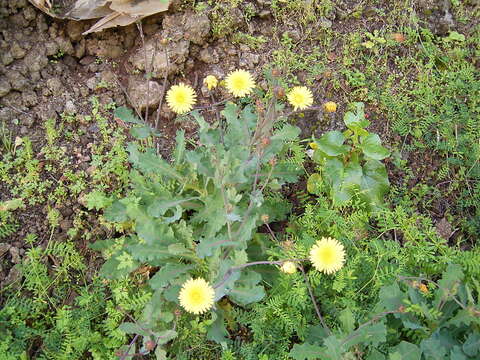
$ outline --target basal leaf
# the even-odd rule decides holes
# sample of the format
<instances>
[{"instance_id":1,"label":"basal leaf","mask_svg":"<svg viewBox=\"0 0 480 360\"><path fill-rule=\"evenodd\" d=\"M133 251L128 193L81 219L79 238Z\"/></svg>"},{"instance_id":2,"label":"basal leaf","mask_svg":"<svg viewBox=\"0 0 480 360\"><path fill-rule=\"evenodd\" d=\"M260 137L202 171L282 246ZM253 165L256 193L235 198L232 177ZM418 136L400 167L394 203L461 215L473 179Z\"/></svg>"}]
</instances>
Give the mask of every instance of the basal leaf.
<instances>
[{"instance_id":1,"label":"basal leaf","mask_svg":"<svg viewBox=\"0 0 480 360\"><path fill-rule=\"evenodd\" d=\"M122 106L115 109L114 116L125 122L130 123L132 123L140 125L144 125L143 121L142 121L134 114L132 109Z\"/></svg>"},{"instance_id":2,"label":"basal leaf","mask_svg":"<svg viewBox=\"0 0 480 360\"><path fill-rule=\"evenodd\" d=\"M316 345L307 343L301 344L295 344L291 350L289 354L293 359L298 360L309 360L322 359L323 349L321 346Z\"/></svg>"},{"instance_id":3,"label":"basal leaf","mask_svg":"<svg viewBox=\"0 0 480 360\"><path fill-rule=\"evenodd\" d=\"M177 277L182 274L188 271L194 267L193 265L178 264L172 263L168 263L160 269L149 281L150 286L154 289L158 289L166 286L169 282Z\"/></svg>"},{"instance_id":4,"label":"basal leaf","mask_svg":"<svg viewBox=\"0 0 480 360\"><path fill-rule=\"evenodd\" d=\"M362 139L362 142L359 147L361 148L364 154L368 157L372 159L378 160L382 160L390 155L389 151L381 145L381 141L380 137L376 134L369 134Z\"/></svg>"},{"instance_id":5,"label":"basal leaf","mask_svg":"<svg viewBox=\"0 0 480 360\"><path fill-rule=\"evenodd\" d=\"M320 138L317 142L319 149L324 153L329 156L336 156L345 154L349 151L349 147L342 144L346 141L344 136L341 132L337 131L329 131Z\"/></svg>"},{"instance_id":6,"label":"basal leaf","mask_svg":"<svg viewBox=\"0 0 480 360\"><path fill-rule=\"evenodd\" d=\"M414 344L404 341L401 342L390 350L389 360L396 358L403 360L420 360L422 352L418 346Z\"/></svg>"}]
</instances>

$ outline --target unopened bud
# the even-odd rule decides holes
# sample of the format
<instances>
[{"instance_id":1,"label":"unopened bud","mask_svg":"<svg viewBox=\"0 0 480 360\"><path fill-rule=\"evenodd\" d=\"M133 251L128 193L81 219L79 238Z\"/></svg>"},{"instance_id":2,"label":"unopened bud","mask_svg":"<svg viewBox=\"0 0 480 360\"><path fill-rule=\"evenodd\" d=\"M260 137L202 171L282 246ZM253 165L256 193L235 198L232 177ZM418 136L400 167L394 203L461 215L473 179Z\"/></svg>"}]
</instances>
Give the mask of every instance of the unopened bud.
<instances>
[{"instance_id":1,"label":"unopened bud","mask_svg":"<svg viewBox=\"0 0 480 360\"><path fill-rule=\"evenodd\" d=\"M160 44L164 46L165 46L167 45L169 41L168 38L163 38L160 40Z\"/></svg>"},{"instance_id":2,"label":"unopened bud","mask_svg":"<svg viewBox=\"0 0 480 360\"><path fill-rule=\"evenodd\" d=\"M276 68L272 70L272 76L275 77L279 77L281 75L281 71L277 68Z\"/></svg>"},{"instance_id":3,"label":"unopened bud","mask_svg":"<svg viewBox=\"0 0 480 360\"><path fill-rule=\"evenodd\" d=\"M148 351L152 351L156 346L156 343L152 340L150 340L146 342L145 346Z\"/></svg>"},{"instance_id":4,"label":"unopened bud","mask_svg":"<svg viewBox=\"0 0 480 360\"><path fill-rule=\"evenodd\" d=\"M287 261L283 263L281 267L281 271L288 274L292 274L296 272L297 270L295 263L294 263L291 261Z\"/></svg>"},{"instance_id":5,"label":"unopened bud","mask_svg":"<svg viewBox=\"0 0 480 360\"><path fill-rule=\"evenodd\" d=\"M272 166L274 166L278 163L277 162L276 158L273 158L269 160L269 164Z\"/></svg>"},{"instance_id":6,"label":"unopened bud","mask_svg":"<svg viewBox=\"0 0 480 360\"><path fill-rule=\"evenodd\" d=\"M179 309L177 309L174 311L174 315L177 317L180 317L182 313L183 312Z\"/></svg>"},{"instance_id":7,"label":"unopened bud","mask_svg":"<svg viewBox=\"0 0 480 360\"><path fill-rule=\"evenodd\" d=\"M284 88L280 86L278 86L274 88L274 93L277 98L281 98L285 97L286 93Z\"/></svg>"},{"instance_id":8,"label":"unopened bud","mask_svg":"<svg viewBox=\"0 0 480 360\"><path fill-rule=\"evenodd\" d=\"M398 309L399 312L404 313L406 309L405 306L401 305Z\"/></svg>"},{"instance_id":9,"label":"unopened bud","mask_svg":"<svg viewBox=\"0 0 480 360\"><path fill-rule=\"evenodd\" d=\"M268 146L271 142L270 138L266 137L265 137L261 139L261 142L263 146Z\"/></svg>"},{"instance_id":10,"label":"unopened bud","mask_svg":"<svg viewBox=\"0 0 480 360\"><path fill-rule=\"evenodd\" d=\"M265 214L261 215L261 221L265 223L268 223L269 221L269 216L268 214Z\"/></svg>"}]
</instances>

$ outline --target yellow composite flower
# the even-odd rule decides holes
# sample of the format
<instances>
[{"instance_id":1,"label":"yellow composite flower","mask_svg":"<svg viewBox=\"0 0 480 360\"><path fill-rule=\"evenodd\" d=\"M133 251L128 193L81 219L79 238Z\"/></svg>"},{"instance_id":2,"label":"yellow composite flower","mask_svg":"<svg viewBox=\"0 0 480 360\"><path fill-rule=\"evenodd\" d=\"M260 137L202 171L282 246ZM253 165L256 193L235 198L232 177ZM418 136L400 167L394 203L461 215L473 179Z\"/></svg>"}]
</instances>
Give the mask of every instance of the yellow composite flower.
<instances>
[{"instance_id":1,"label":"yellow composite flower","mask_svg":"<svg viewBox=\"0 0 480 360\"><path fill-rule=\"evenodd\" d=\"M252 75L248 72L244 70L235 70L228 75L225 80L225 85L227 89L233 96L238 97L242 97L250 94L255 86L255 82Z\"/></svg>"},{"instance_id":2,"label":"yellow composite flower","mask_svg":"<svg viewBox=\"0 0 480 360\"><path fill-rule=\"evenodd\" d=\"M178 114L183 114L191 111L196 102L196 95L194 90L191 86L182 83L173 86L167 91L166 97L167 103L171 110Z\"/></svg>"},{"instance_id":3,"label":"yellow composite flower","mask_svg":"<svg viewBox=\"0 0 480 360\"><path fill-rule=\"evenodd\" d=\"M288 102L293 106L295 111L298 110L303 110L309 107L313 104L313 95L311 91L307 87L303 86L294 87L288 94L287 97Z\"/></svg>"},{"instance_id":4,"label":"yellow composite flower","mask_svg":"<svg viewBox=\"0 0 480 360\"><path fill-rule=\"evenodd\" d=\"M207 311L212 308L214 301L215 291L211 285L208 282L201 278L196 279L190 279L185 282L179 294L180 305L187 311L194 314L201 314Z\"/></svg>"},{"instance_id":5,"label":"yellow composite flower","mask_svg":"<svg viewBox=\"0 0 480 360\"><path fill-rule=\"evenodd\" d=\"M209 91L210 90L211 90L218 86L218 81L216 77L212 75L209 75L205 77L203 81L204 85L206 85Z\"/></svg>"},{"instance_id":6,"label":"yellow composite flower","mask_svg":"<svg viewBox=\"0 0 480 360\"><path fill-rule=\"evenodd\" d=\"M325 111L329 113L336 112L337 108L337 104L335 102L331 101L324 103L324 107Z\"/></svg>"},{"instance_id":7,"label":"yellow composite flower","mask_svg":"<svg viewBox=\"0 0 480 360\"><path fill-rule=\"evenodd\" d=\"M285 261L280 268L282 272L289 274L292 274L296 272L297 270L295 263L291 261Z\"/></svg>"},{"instance_id":8,"label":"yellow composite flower","mask_svg":"<svg viewBox=\"0 0 480 360\"><path fill-rule=\"evenodd\" d=\"M317 242L311 249L309 258L313 265L318 271L323 272L327 274L331 274L341 269L345 261L345 251L343 246L340 242L335 239L331 238L323 238Z\"/></svg>"}]
</instances>

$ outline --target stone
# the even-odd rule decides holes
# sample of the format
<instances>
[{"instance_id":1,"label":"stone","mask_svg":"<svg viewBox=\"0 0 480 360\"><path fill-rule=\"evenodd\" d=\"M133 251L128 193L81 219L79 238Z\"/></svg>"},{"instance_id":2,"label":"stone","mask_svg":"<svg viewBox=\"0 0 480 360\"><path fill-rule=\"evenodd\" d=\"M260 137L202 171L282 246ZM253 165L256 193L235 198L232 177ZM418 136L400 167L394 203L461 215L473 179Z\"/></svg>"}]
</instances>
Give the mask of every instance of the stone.
<instances>
[{"instance_id":1,"label":"stone","mask_svg":"<svg viewBox=\"0 0 480 360\"><path fill-rule=\"evenodd\" d=\"M164 47L158 39L151 39L145 43L145 46L140 48L129 60L135 68L144 71L146 70L145 61L145 57L147 60L147 64L153 66L153 76L162 78L166 71L168 76L182 70L189 52L189 41L181 40L177 42L169 42L166 46L166 52Z\"/></svg>"},{"instance_id":2,"label":"stone","mask_svg":"<svg viewBox=\"0 0 480 360\"><path fill-rule=\"evenodd\" d=\"M51 93L55 95L59 95L61 90L63 86L61 80L58 78L54 77L47 80L46 83L47 88L51 91Z\"/></svg>"},{"instance_id":3,"label":"stone","mask_svg":"<svg viewBox=\"0 0 480 360\"><path fill-rule=\"evenodd\" d=\"M199 59L204 62L208 64L215 64L219 62L219 56L217 51L213 48L209 47L201 50L199 55Z\"/></svg>"},{"instance_id":4,"label":"stone","mask_svg":"<svg viewBox=\"0 0 480 360\"><path fill-rule=\"evenodd\" d=\"M40 47L37 47L33 49L25 56L24 63L27 68L28 68L30 72L37 72L44 68L44 67L48 65L48 59L46 55L45 57L44 49Z\"/></svg>"},{"instance_id":5,"label":"stone","mask_svg":"<svg viewBox=\"0 0 480 360\"><path fill-rule=\"evenodd\" d=\"M184 39L188 40L198 45L203 45L206 41L206 39L210 31L211 26L210 21L207 15L203 13L191 13L189 12L185 14Z\"/></svg>"},{"instance_id":6,"label":"stone","mask_svg":"<svg viewBox=\"0 0 480 360\"><path fill-rule=\"evenodd\" d=\"M73 101L71 100L67 100L65 104L64 112L68 114L69 114L73 115L77 113L77 109Z\"/></svg>"},{"instance_id":7,"label":"stone","mask_svg":"<svg viewBox=\"0 0 480 360\"><path fill-rule=\"evenodd\" d=\"M83 22L75 21L72 20L67 23L67 28L66 30L67 34L72 41L77 41L81 39L82 37L83 29L84 27Z\"/></svg>"},{"instance_id":8,"label":"stone","mask_svg":"<svg viewBox=\"0 0 480 360\"><path fill-rule=\"evenodd\" d=\"M31 5L23 10L23 15L26 20L30 22L36 18L36 13L33 7Z\"/></svg>"},{"instance_id":9,"label":"stone","mask_svg":"<svg viewBox=\"0 0 480 360\"><path fill-rule=\"evenodd\" d=\"M65 54L73 55L74 53L74 48L70 40L66 38L60 37L58 37L54 39L58 45L60 51Z\"/></svg>"},{"instance_id":10,"label":"stone","mask_svg":"<svg viewBox=\"0 0 480 360\"><path fill-rule=\"evenodd\" d=\"M14 246L10 247L9 252L11 256L11 259L14 264L17 264L21 262L21 259L19 253L19 249L16 247L12 247Z\"/></svg>"},{"instance_id":11,"label":"stone","mask_svg":"<svg viewBox=\"0 0 480 360\"><path fill-rule=\"evenodd\" d=\"M0 78L0 98L6 95L10 92L11 88L11 86L9 82L7 80Z\"/></svg>"},{"instance_id":12,"label":"stone","mask_svg":"<svg viewBox=\"0 0 480 360\"><path fill-rule=\"evenodd\" d=\"M130 77L128 84L128 90L129 98L132 103L132 105L141 111L145 110L147 107L153 109L157 107L160 101L161 97L161 91L162 87L158 82L150 80L148 85L146 80Z\"/></svg>"},{"instance_id":13,"label":"stone","mask_svg":"<svg viewBox=\"0 0 480 360\"><path fill-rule=\"evenodd\" d=\"M0 287L4 287L11 284L15 283L21 279L22 275L21 271L15 266L10 269L9 273L5 279L2 283Z\"/></svg>"},{"instance_id":14,"label":"stone","mask_svg":"<svg viewBox=\"0 0 480 360\"><path fill-rule=\"evenodd\" d=\"M11 53L9 52L4 52L1 57L1 60L3 65L7 65L11 64L14 60L14 59Z\"/></svg>"},{"instance_id":15,"label":"stone","mask_svg":"<svg viewBox=\"0 0 480 360\"><path fill-rule=\"evenodd\" d=\"M23 102L25 106L30 107L37 105L38 102L38 98L35 92L36 91L30 90L32 89L28 89L22 92L22 96Z\"/></svg>"},{"instance_id":16,"label":"stone","mask_svg":"<svg viewBox=\"0 0 480 360\"><path fill-rule=\"evenodd\" d=\"M27 78L22 75L19 71L13 70L6 74L9 81L12 89L15 90L21 91L27 88L29 84Z\"/></svg>"},{"instance_id":17,"label":"stone","mask_svg":"<svg viewBox=\"0 0 480 360\"><path fill-rule=\"evenodd\" d=\"M86 85L90 90L94 90L95 89L97 84L97 80L95 76L94 76L90 78L86 81Z\"/></svg>"},{"instance_id":18,"label":"stone","mask_svg":"<svg viewBox=\"0 0 480 360\"><path fill-rule=\"evenodd\" d=\"M58 53L59 47L59 46L55 41L51 40L44 43L45 48L45 52L47 56L52 56Z\"/></svg>"},{"instance_id":19,"label":"stone","mask_svg":"<svg viewBox=\"0 0 480 360\"><path fill-rule=\"evenodd\" d=\"M14 59L19 59L23 58L26 54L26 51L16 42L14 42L11 47L10 51L11 55Z\"/></svg>"},{"instance_id":20,"label":"stone","mask_svg":"<svg viewBox=\"0 0 480 360\"><path fill-rule=\"evenodd\" d=\"M10 249L11 245L7 243L0 243L0 258Z\"/></svg>"}]
</instances>

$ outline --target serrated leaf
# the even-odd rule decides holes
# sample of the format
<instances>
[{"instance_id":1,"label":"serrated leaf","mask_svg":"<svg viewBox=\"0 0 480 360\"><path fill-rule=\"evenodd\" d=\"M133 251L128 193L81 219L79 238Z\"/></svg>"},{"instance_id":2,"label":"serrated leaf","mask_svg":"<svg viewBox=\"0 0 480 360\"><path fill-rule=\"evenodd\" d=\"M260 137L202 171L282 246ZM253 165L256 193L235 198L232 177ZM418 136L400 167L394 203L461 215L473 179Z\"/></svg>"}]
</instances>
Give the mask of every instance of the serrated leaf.
<instances>
[{"instance_id":1,"label":"serrated leaf","mask_svg":"<svg viewBox=\"0 0 480 360\"><path fill-rule=\"evenodd\" d=\"M177 332L172 330L166 330L155 334L157 338L157 343L158 345L162 345L167 343L176 337L177 337Z\"/></svg>"},{"instance_id":2,"label":"serrated leaf","mask_svg":"<svg viewBox=\"0 0 480 360\"><path fill-rule=\"evenodd\" d=\"M133 164L146 173L153 173L157 174L161 176L165 176L177 179L179 181L183 182L183 178L181 174L174 170L172 166L162 159L157 155L151 152L147 152L143 153L139 152L136 147L132 145L127 148L130 154L129 159Z\"/></svg>"},{"instance_id":3,"label":"serrated leaf","mask_svg":"<svg viewBox=\"0 0 480 360\"><path fill-rule=\"evenodd\" d=\"M320 138L317 142L319 149L324 153L329 156L336 156L345 154L349 151L349 147L342 144L346 141L344 136L341 132L337 131L329 131Z\"/></svg>"},{"instance_id":4,"label":"serrated leaf","mask_svg":"<svg viewBox=\"0 0 480 360\"><path fill-rule=\"evenodd\" d=\"M174 151L174 155L175 165L179 165L184 161L185 149L186 148L185 141L185 134L184 130L178 130L176 136L176 146Z\"/></svg>"},{"instance_id":5,"label":"serrated leaf","mask_svg":"<svg viewBox=\"0 0 480 360\"><path fill-rule=\"evenodd\" d=\"M462 347L463 352L469 356L477 356L478 353L479 355L480 349L480 335L477 333L473 333L473 332L468 335L468 336L465 342Z\"/></svg>"},{"instance_id":6,"label":"serrated leaf","mask_svg":"<svg viewBox=\"0 0 480 360\"><path fill-rule=\"evenodd\" d=\"M369 134L362 139L362 142L359 147L360 147L365 155L370 158L377 160L382 160L390 155L389 151L381 145L381 141L380 137L376 134Z\"/></svg>"},{"instance_id":7,"label":"serrated leaf","mask_svg":"<svg viewBox=\"0 0 480 360\"><path fill-rule=\"evenodd\" d=\"M390 184L385 166L377 160L367 160L362 168L362 177L360 187L362 193L362 197L366 202L366 203L375 207L383 204L385 195L388 193Z\"/></svg>"},{"instance_id":8,"label":"serrated leaf","mask_svg":"<svg viewBox=\"0 0 480 360\"><path fill-rule=\"evenodd\" d=\"M310 360L321 359L322 353L323 355L323 350L321 346L316 345L307 343L302 344L294 344L294 345L289 354L289 356L296 360Z\"/></svg>"},{"instance_id":9,"label":"serrated leaf","mask_svg":"<svg viewBox=\"0 0 480 360\"><path fill-rule=\"evenodd\" d=\"M343 346L341 341L335 335L331 335L324 340L324 347L326 347L325 351L325 357L321 358L327 360L333 360L342 359L342 356L344 352L345 347Z\"/></svg>"},{"instance_id":10,"label":"serrated leaf","mask_svg":"<svg viewBox=\"0 0 480 360\"><path fill-rule=\"evenodd\" d=\"M166 259L172 257L172 254L168 250L168 246L163 246L159 244L149 245L151 246L145 246L145 244L140 244L136 245L131 245L127 248L131 253L133 257L142 262L162 259Z\"/></svg>"},{"instance_id":11,"label":"serrated leaf","mask_svg":"<svg viewBox=\"0 0 480 360\"><path fill-rule=\"evenodd\" d=\"M342 325L342 330L347 333L349 333L353 331L355 327L355 319L352 312L348 307L340 312L339 317L340 322Z\"/></svg>"},{"instance_id":12,"label":"serrated leaf","mask_svg":"<svg viewBox=\"0 0 480 360\"><path fill-rule=\"evenodd\" d=\"M348 349L353 346L359 344L370 344L374 346L374 347L381 343L385 343L386 339L387 330L385 325L382 321L378 323L370 324L366 326L357 328L353 334L355 335L350 338L345 344L345 347Z\"/></svg>"},{"instance_id":13,"label":"serrated leaf","mask_svg":"<svg viewBox=\"0 0 480 360\"><path fill-rule=\"evenodd\" d=\"M121 324L120 323L119 329L127 334L137 334L141 336L148 336L149 332L141 328L138 324L130 322L125 322Z\"/></svg>"},{"instance_id":14,"label":"serrated leaf","mask_svg":"<svg viewBox=\"0 0 480 360\"><path fill-rule=\"evenodd\" d=\"M109 279L118 279L129 274L131 272L135 270L140 265L139 262L134 261L129 267L119 268L120 262L117 257L122 252L117 252L110 257L102 266L100 270L100 276Z\"/></svg>"},{"instance_id":15,"label":"serrated leaf","mask_svg":"<svg viewBox=\"0 0 480 360\"><path fill-rule=\"evenodd\" d=\"M320 191L322 183L322 178L320 174L316 173L313 174L309 176L307 183L307 191L312 194L316 194L318 195Z\"/></svg>"},{"instance_id":16,"label":"serrated leaf","mask_svg":"<svg viewBox=\"0 0 480 360\"><path fill-rule=\"evenodd\" d=\"M180 198L171 197L169 198L157 198L148 206L147 211L148 214L153 217L159 217L164 215L167 210L174 208L183 203L189 201L198 199L198 197Z\"/></svg>"},{"instance_id":17,"label":"serrated leaf","mask_svg":"<svg viewBox=\"0 0 480 360\"><path fill-rule=\"evenodd\" d=\"M172 280L184 273L195 267L193 265L189 265L170 263L168 263L160 269L149 281L149 285L155 290L166 286Z\"/></svg>"},{"instance_id":18,"label":"serrated leaf","mask_svg":"<svg viewBox=\"0 0 480 360\"><path fill-rule=\"evenodd\" d=\"M209 326L207 334L207 339L215 342L221 344L225 344L228 340L228 332L225 325L223 310L217 308L217 312L212 312L212 317L213 323Z\"/></svg>"},{"instance_id":19,"label":"serrated leaf","mask_svg":"<svg viewBox=\"0 0 480 360\"><path fill-rule=\"evenodd\" d=\"M145 125L141 126L136 126L131 128L130 130L130 134L135 138L141 140L145 139L152 135L152 133L151 129L148 125Z\"/></svg>"},{"instance_id":20,"label":"serrated leaf","mask_svg":"<svg viewBox=\"0 0 480 360\"><path fill-rule=\"evenodd\" d=\"M128 220L128 217L126 212L127 208L121 201L116 201L105 210L104 215L107 221L114 222L124 222Z\"/></svg>"},{"instance_id":21,"label":"serrated leaf","mask_svg":"<svg viewBox=\"0 0 480 360\"><path fill-rule=\"evenodd\" d=\"M403 360L420 360L422 352L418 346L414 344L404 341L401 342L390 351L389 356L389 360L393 360L397 358Z\"/></svg>"},{"instance_id":22,"label":"serrated leaf","mask_svg":"<svg viewBox=\"0 0 480 360\"><path fill-rule=\"evenodd\" d=\"M133 112L132 110L126 107L122 106L115 109L114 116L125 122L130 123L132 123L142 125L144 124Z\"/></svg>"}]
</instances>

